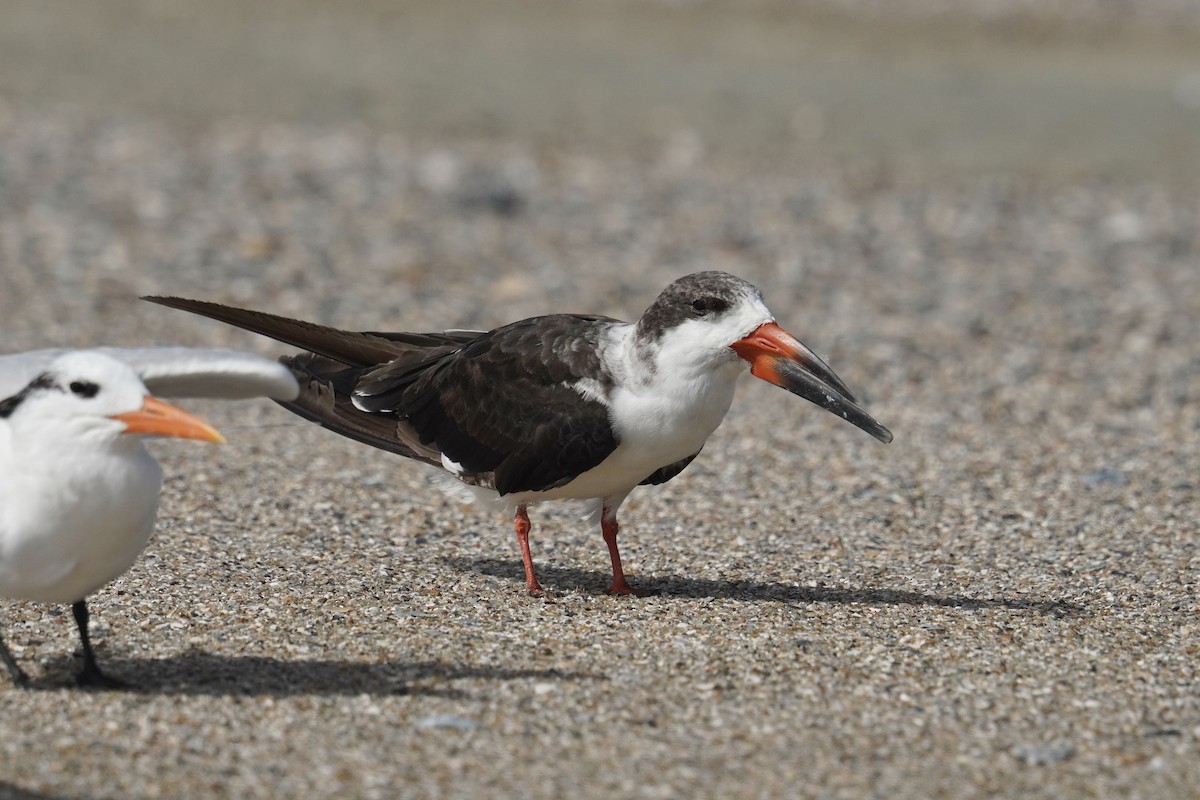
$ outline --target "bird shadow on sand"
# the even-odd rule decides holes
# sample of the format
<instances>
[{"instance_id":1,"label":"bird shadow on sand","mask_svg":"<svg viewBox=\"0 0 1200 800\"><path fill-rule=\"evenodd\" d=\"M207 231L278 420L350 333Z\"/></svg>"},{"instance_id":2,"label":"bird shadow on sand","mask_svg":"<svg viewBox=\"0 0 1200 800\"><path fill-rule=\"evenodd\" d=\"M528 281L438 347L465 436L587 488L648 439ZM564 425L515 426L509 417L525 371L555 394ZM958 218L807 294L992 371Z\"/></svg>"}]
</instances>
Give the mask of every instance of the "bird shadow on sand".
<instances>
[{"instance_id":1,"label":"bird shadow on sand","mask_svg":"<svg viewBox=\"0 0 1200 800\"><path fill-rule=\"evenodd\" d=\"M752 602L768 601L798 603L860 604L875 606L908 605L958 608L968 610L1005 609L1055 617L1088 616L1085 606L1065 601L1027 598L981 597L957 595L936 595L900 589L877 588L807 587L780 583L743 580L718 580L671 575L645 576L633 575L628 579L635 588L647 590L655 596L701 599L715 598ZM603 594L611 577L607 572L539 565L537 569L539 579L550 594L560 591L579 591ZM524 585L524 572L520 561L491 558L455 558L447 558L445 562L456 569L512 580L519 586Z\"/></svg>"},{"instance_id":2,"label":"bird shadow on sand","mask_svg":"<svg viewBox=\"0 0 1200 800\"><path fill-rule=\"evenodd\" d=\"M16 785L0 779L0 800L65 800L66 796L28 790Z\"/></svg>"},{"instance_id":3,"label":"bird shadow on sand","mask_svg":"<svg viewBox=\"0 0 1200 800\"><path fill-rule=\"evenodd\" d=\"M467 698L470 693L453 682L477 679L492 681L526 680L553 681L603 680L605 676L553 669L510 668L487 665L452 664L435 661L369 663L335 660L313 660L242 655L221 655L194 649L163 658L123 658L116 654L102 656L104 671L128 684L119 690L127 693L197 696L218 696L379 695L439 696L454 699ZM44 676L31 682L28 689L47 691L73 689L69 671L50 668Z\"/></svg>"}]
</instances>

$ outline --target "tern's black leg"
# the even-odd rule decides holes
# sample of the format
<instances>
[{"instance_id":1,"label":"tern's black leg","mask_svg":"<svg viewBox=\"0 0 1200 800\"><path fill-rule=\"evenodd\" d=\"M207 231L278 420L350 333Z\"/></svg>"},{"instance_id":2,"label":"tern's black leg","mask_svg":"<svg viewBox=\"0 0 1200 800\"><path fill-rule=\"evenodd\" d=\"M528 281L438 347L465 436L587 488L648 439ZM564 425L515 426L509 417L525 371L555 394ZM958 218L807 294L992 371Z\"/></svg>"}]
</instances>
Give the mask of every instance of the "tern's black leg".
<instances>
[{"instance_id":1,"label":"tern's black leg","mask_svg":"<svg viewBox=\"0 0 1200 800\"><path fill-rule=\"evenodd\" d=\"M73 616L77 624L82 644L84 657L84 664L83 668L76 677L76 682L79 686L90 688L113 689L125 687L123 682L105 675L98 666L91 643L88 629L89 613L85 600L79 600L72 605Z\"/></svg>"},{"instance_id":2,"label":"tern's black leg","mask_svg":"<svg viewBox=\"0 0 1200 800\"><path fill-rule=\"evenodd\" d=\"M0 636L0 660L2 660L16 686L21 687L26 686L29 680L27 674L19 667L4 641Z\"/></svg>"}]
</instances>

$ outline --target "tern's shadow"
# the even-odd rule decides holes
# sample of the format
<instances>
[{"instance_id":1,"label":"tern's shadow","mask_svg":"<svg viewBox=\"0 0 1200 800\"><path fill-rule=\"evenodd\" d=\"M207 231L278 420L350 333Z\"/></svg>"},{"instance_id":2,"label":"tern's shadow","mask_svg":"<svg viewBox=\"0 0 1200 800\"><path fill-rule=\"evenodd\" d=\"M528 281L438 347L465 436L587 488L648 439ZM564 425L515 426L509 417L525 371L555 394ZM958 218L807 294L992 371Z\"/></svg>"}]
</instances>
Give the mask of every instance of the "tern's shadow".
<instances>
[{"instance_id":1,"label":"tern's shadow","mask_svg":"<svg viewBox=\"0 0 1200 800\"><path fill-rule=\"evenodd\" d=\"M675 575L630 576L630 581L635 587L648 590L654 595L697 599L716 598L751 602L768 601L800 603L862 604L876 606L904 605L950 607L970 610L1003 609L1026 611L1054 617L1087 616L1086 607L1066 601L1023 598L979 597L956 595L935 595L900 589L876 588L806 587L778 583L743 580L716 580ZM611 576L606 572L541 565L537 565L538 578L552 595L555 589L604 593ZM510 580L523 585L524 574L521 562L507 559L453 557L444 560L457 570L470 571Z\"/></svg>"},{"instance_id":2,"label":"tern's shadow","mask_svg":"<svg viewBox=\"0 0 1200 800\"><path fill-rule=\"evenodd\" d=\"M0 779L0 800L65 800L66 796L62 795L39 792L25 789L21 787L6 781Z\"/></svg>"},{"instance_id":3,"label":"tern's shadow","mask_svg":"<svg viewBox=\"0 0 1200 800\"><path fill-rule=\"evenodd\" d=\"M102 655L104 671L128 683L124 691L147 694L246 696L347 695L409 695L438 696L459 699L469 696L467 691L454 685L456 681L475 679L500 681L534 679L541 682L552 681L603 680L605 676L553 669L521 669L486 665L450 664L435 661L366 663L340 660L284 659L246 655L228 656L192 649L179 654L160 658L123 658L117 653ZM65 669L52 668L28 686L34 690L60 690L70 685L70 673Z\"/></svg>"}]
</instances>

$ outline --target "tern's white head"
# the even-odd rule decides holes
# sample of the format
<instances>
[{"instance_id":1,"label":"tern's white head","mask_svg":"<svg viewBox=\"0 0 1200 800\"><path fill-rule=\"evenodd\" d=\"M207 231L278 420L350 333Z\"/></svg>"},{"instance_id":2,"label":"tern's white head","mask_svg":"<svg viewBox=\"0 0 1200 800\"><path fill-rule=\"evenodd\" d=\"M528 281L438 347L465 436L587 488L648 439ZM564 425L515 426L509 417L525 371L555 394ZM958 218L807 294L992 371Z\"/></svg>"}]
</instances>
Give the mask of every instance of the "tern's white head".
<instances>
[{"instance_id":1,"label":"tern's white head","mask_svg":"<svg viewBox=\"0 0 1200 800\"><path fill-rule=\"evenodd\" d=\"M128 435L174 437L221 441L220 434L201 420L149 395L140 378L130 366L101 352L82 350L68 352L56 358L49 367L16 394L0 401L0 419L6 422L14 435L37 435L40 442L55 440L75 445L112 443Z\"/></svg>"}]
</instances>

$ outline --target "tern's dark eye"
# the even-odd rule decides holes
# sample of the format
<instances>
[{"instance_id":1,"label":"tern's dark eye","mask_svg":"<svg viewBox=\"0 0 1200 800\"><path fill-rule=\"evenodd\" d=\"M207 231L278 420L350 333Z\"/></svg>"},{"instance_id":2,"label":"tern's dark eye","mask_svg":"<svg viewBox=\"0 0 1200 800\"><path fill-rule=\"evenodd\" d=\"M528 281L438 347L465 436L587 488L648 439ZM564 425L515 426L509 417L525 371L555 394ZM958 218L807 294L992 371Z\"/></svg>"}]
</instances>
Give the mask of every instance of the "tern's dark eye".
<instances>
[{"instance_id":1,"label":"tern's dark eye","mask_svg":"<svg viewBox=\"0 0 1200 800\"><path fill-rule=\"evenodd\" d=\"M74 394L81 397L90 399L96 396L100 387L96 384L89 381L74 381L69 384L69 390Z\"/></svg>"},{"instance_id":2,"label":"tern's dark eye","mask_svg":"<svg viewBox=\"0 0 1200 800\"><path fill-rule=\"evenodd\" d=\"M702 316L714 312L718 313L728 309L728 302L718 297L703 297L695 299L691 304L691 308L697 315Z\"/></svg>"}]
</instances>

